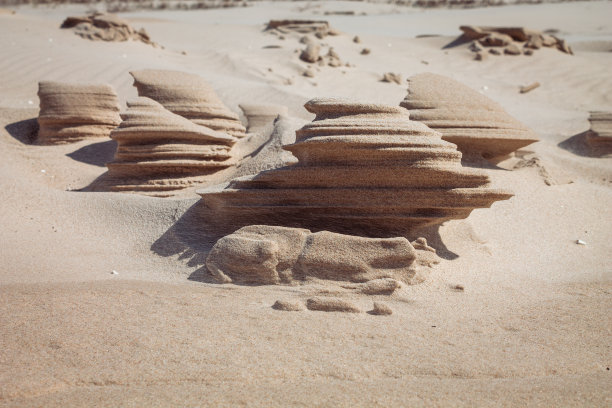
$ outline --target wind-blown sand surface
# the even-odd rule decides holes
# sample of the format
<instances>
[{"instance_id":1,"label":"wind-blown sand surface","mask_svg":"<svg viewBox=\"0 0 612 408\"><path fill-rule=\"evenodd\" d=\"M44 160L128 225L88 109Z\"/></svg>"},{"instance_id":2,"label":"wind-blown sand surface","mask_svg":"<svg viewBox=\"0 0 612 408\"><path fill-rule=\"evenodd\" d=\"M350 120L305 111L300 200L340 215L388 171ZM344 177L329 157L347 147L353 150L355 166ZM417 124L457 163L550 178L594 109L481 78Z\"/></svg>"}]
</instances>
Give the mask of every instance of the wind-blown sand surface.
<instances>
[{"instance_id":1,"label":"wind-blown sand surface","mask_svg":"<svg viewBox=\"0 0 612 408\"><path fill-rule=\"evenodd\" d=\"M161 49L137 42L91 42L58 27L67 15L85 14L85 7L18 8L16 14L0 14L0 191L0 406L433 406L609 406L612 402L612 317L612 157L591 157L568 150L564 141L589 129L588 111L612 109L612 31L610 2L586 2L462 10L422 10L353 2L349 5L367 16L322 16L323 11L348 8L347 3L331 2L301 11L309 2L262 2L246 8L180 12L134 12L120 15L137 27L143 26ZM109 139L54 146L31 145L38 108L38 80L108 83L116 89L124 111L126 101L137 96L129 71L148 68L171 69L196 73L210 83L228 108L240 114L239 104L286 104L291 116L312 120L302 104L314 97L337 96L398 106L406 94L406 85L379 82L385 72L399 72L406 78L423 71L446 75L484 93L537 133L540 141L486 171L495 187L513 190L515 197L474 211L468 219L444 223L437 248L443 258L423 284L403 287L392 296L364 296L321 282L295 286L249 286L212 284L204 263L217 234L199 220L195 205L199 198L191 188L176 198L161 199L131 194L80 191L106 172L105 163L112 160L116 143ZM574 57L552 49L540 49L532 56L499 56L478 63L464 46L442 49L459 35L461 24L523 25L536 29L556 28L574 49ZM284 41L262 30L272 18L323 18L345 34L323 38L350 67L321 67L312 79L301 75L308 65L297 58L304 45L289 36ZM393 315L278 311L271 308L276 300L303 300L326 291L369 311L379 299L392 308ZM522 95L518 87L538 81L541 87Z\"/></svg>"}]
</instances>

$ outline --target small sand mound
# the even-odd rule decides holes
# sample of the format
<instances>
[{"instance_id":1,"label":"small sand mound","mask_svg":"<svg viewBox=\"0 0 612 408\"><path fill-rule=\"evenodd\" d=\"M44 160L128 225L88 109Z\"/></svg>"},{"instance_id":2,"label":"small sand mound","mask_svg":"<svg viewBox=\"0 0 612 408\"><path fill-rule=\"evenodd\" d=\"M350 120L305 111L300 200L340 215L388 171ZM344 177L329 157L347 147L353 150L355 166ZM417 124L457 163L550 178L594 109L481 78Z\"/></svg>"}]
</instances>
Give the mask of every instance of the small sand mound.
<instances>
[{"instance_id":1,"label":"small sand mound","mask_svg":"<svg viewBox=\"0 0 612 408\"><path fill-rule=\"evenodd\" d=\"M612 112L590 112L589 120L591 125L590 131L587 133L586 138L588 144L594 149L608 152L612 152Z\"/></svg>"},{"instance_id":2,"label":"small sand mound","mask_svg":"<svg viewBox=\"0 0 612 408\"><path fill-rule=\"evenodd\" d=\"M421 122L442 133L442 139L457 145L458 149L468 157L482 156L488 159L507 155L538 140L532 131L512 117L498 104L476 91L452 79L432 73L417 74L409 79L408 95L399 105L409 110L411 118Z\"/></svg>"},{"instance_id":3,"label":"small sand mound","mask_svg":"<svg viewBox=\"0 0 612 408\"><path fill-rule=\"evenodd\" d=\"M129 72L134 78L134 85L137 89L139 96L147 97L158 102L171 112L184 117L199 125L202 125L214 130L227 133L238 138L244 138L246 129L240 121L238 115L227 108L220 99L212 87L198 75L176 71L164 70L143 70Z\"/></svg>"},{"instance_id":4,"label":"small sand mound","mask_svg":"<svg viewBox=\"0 0 612 408\"><path fill-rule=\"evenodd\" d=\"M306 103L306 109L317 115L314 121L297 131L297 143L283 147L299 159L297 164L247 177L236 178L228 184L197 191L202 197L202 204L214 211L218 222L229 223L283 225L369 236L417 236L416 231L423 227L442 224L445 220L466 218L474 208L489 207L493 202L511 197L509 192L485 188L489 181L485 173L461 167L461 153L451 144L441 139L439 133L418 122L410 120L408 112L401 107L360 103L330 98L318 98Z\"/></svg>"},{"instance_id":5,"label":"small sand mound","mask_svg":"<svg viewBox=\"0 0 612 408\"><path fill-rule=\"evenodd\" d=\"M260 133L268 131L273 127L275 119L279 117L279 115L288 115L288 108L282 105L262 104L240 104L239 106L242 110L248 121L247 131L250 133Z\"/></svg>"},{"instance_id":6,"label":"small sand mound","mask_svg":"<svg viewBox=\"0 0 612 408\"><path fill-rule=\"evenodd\" d=\"M143 28L137 31L132 28L127 21L120 18L113 14L95 13L87 16L67 17L60 27L64 29L73 29L74 33L79 36L90 40L115 41L119 42L124 41L133 40L156 46L156 44L151 41L149 36Z\"/></svg>"},{"instance_id":7,"label":"small sand mound","mask_svg":"<svg viewBox=\"0 0 612 408\"><path fill-rule=\"evenodd\" d=\"M317 297L307 299L306 307L310 310L315 311L333 312L356 313L361 313L361 310L357 306L346 300L337 298Z\"/></svg>"},{"instance_id":8,"label":"small sand mound","mask_svg":"<svg viewBox=\"0 0 612 408\"><path fill-rule=\"evenodd\" d=\"M219 239L210 252L206 261L207 268L218 282L223 283L270 284L289 283L310 278L350 282L366 282L353 288L363 293L373 295L389 295L401 286L399 281L415 285L424 279L424 268L419 268L424 264L418 260L423 255L430 259L430 253L424 254L423 250L416 250L407 239L401 237L393 238L367 238L333 233L326 231L314 233L304 229L257 225L242 228L234 233Z\"/></svg>"},{"instance_id":9,"label":"small sand mound","mask_svg":"<svg viewBox=\"0 0 612 408\"><path fill-rule=\"evenodd\" d=\"M272 307L272 308L276 310L287 311L301 311L305 310L305 307L301 302L297 301L277 300Z\"/></svg>"},{"instance_id":10,"label":"small sand mound","mask_svg":"<svg viewBox=\"0 0 612 408\"><path fill-rule=\"evenodd\" d=\"M504 53L510 55L520 55L522 45L524 55L532 55L534 50L538 50L542 47L555 47L562 52L573 55L572 49L565 40L541 32L537 30L528 29L524 27L493 27L471 26L461 26L460 29L463 33L461 38L465 40L474 40L486 47L507 47ZM481 52L471 45L470 50L474 52ZM499 55L502 53L490 53L494 55ZM530 52L525 52L528 48Z\"/></svg>"},{"instance_id":11,"label":"small sand mound","mask_svg":"<svg viewBox=\"0 0 612 408\"><path fill-rule=\"evenodd\" d=\"M37 143L42 144L49 144L70 143L89 138L109 137L111 130L121 123L121 118L119 114L120 108L115 91L110 85L81 85L47 81L41 81L39 85L38 95L40 100L40 112L38 117L39 129Z\"/></svg>"},{"instance_id":12,"label":"small sand mound","mask_svg":"<svg viewBox=\"0 0 612 408\"><path fill-rule=\"evenodd\" d=\"M162 105L148 98L142 97L128 103L128 111L122 115L123 121L120 126L111 133L111 137L117 141L118 145L114 160L107 164L109 170L107 184L111 191L123 191L136 192L156 196L167 196L178 190L197 184L204 184L209 176L234 164L235 160L231 149L237 140L233 137L195 124L189 120L164 109Z\"/></svg>"},{"instance_id":13,"label":"small sand mound","mask_svg":"<svg viewBox=\"0 0 612 408\"><path fill-rule=\"evenodd\" d=\"M391 308L387 305L383 303L377 302L373 302L373 308L374 309L367 313L369 313L373 315L391 315L393 312Z\"/></svg>"}]
</instances>

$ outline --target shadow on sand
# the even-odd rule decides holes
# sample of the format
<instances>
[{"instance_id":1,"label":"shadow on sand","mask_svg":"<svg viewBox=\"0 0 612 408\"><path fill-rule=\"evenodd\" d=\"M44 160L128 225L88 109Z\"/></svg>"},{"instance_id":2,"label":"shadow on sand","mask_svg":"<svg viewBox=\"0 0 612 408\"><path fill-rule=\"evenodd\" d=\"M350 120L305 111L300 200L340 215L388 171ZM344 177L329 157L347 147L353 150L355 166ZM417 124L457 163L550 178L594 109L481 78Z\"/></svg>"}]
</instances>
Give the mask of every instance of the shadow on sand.
<instances>
[{"instance_id":1,"label":"shadow on sand","mask_svg":"<svg viewBox=\"0 0 612 408\"><path fill-rule=\"evenodd\" d=\"M94 143L83 147L71 153L66 155L74 160L88 164L94 165L100 167L105 167L106 163L112 161L117 147L116 141L112 140L108 140L102 142Z\"/></svg>"},{"instance_id":2,"label":"shadow on sand","mask_svg":"<svg viewBox=\"0 0 612 408\"><path fill-rule=\"evenodd\" d=\"M559 148L563 149L579 156L597 158L612 154L612 148L609 146L603 146L600 148L595 148L588 143L588 137L591 131L586 131L573 136L558 144Z\"/></svg>"},{"instance_id":3,"label":"shadow on sand","mask_svg":"<svg viewBox=\"0 0 612 408\"><path fill-rule=\"evenodd\" d=\"M20 142L24 144L33 144L35 141L38 133L39 127L38 122L36 117L27 119L12 123L5 126L6 131L14 138Z\"/></svg>"}]
</instances>

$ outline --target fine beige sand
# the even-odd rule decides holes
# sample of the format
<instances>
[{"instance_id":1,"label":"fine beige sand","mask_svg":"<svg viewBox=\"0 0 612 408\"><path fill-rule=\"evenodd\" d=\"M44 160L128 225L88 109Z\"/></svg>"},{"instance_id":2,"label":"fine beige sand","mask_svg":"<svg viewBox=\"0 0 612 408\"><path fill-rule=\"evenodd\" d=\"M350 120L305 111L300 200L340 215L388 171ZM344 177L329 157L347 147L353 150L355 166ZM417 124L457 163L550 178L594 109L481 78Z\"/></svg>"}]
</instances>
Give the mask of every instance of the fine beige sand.
<instances>
[{"instance_id":1,"label":"fine beige sand","mask_svg":"<svg viewBox=\"0 0 612 408\"><path fill-rule=\"evenodd\" d=\"M87 14L86 6L19 7L15 14L0 13L0 303L0 407L141 406L608 406L612 405L612 184L612 157L592 154L575 138L589 130L589 111L612 111L612 42L612 3L595 1L456 10L403 8L385 3L334 2L256 2L249 7L213 10L132 12L119 14L134 27L143 27L160 48L136 41L112 42L87 40L59 27L66 16ZM388 71L408 78L425 71L448 76L489 97L536 134L539 141L496 163L470 163L491 178L491 188L510 190L514 197L474 211L467 219L447 221L431 244L442 259L419 285L403 285L390 295L369 295L353 286L315 279L293 285L253 286L215 283L206 269L206 256L222 232L211 229L193 186L172 198L159 198L130 193L90 191L115 155L116 141L99 138L52 146L35 144L39 80L112 85L122 105L138 96L129 72L147 69L178 70L202 76L228 108L248 124L238 105L285 105L296 130L315 117L302 106L314 97L340 97L397 107L407 94L407 85L380 81ZM466 45L444 48L461 34L459 25L522 26L540 30L553 29L572 46L574 56L543 47L531 56L500 55L476 62ZM274 35L263 30L270 19L327 19L342 34L316 39L324 56L332 48L345 66L311 64L300 60L301 34ZM278 167L278 147L259 149L266 138L249 134L235 146L246 159L218 177L224 181L250 168ZM519 87L538 81L541 87L522 94ZM320 309L358 310L362 313L327 312ZM333 13L355 9L355 16Z\"/></svg>"}]
</instances>

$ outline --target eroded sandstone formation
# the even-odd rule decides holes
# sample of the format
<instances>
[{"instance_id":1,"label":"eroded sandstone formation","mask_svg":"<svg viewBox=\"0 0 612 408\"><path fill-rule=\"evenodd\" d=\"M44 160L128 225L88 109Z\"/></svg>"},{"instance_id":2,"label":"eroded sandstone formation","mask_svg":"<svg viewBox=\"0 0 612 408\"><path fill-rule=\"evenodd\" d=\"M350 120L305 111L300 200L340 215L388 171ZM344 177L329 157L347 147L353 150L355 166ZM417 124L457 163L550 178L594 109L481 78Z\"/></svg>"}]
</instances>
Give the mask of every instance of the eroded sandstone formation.
<instances>
[{"instance_id":1,"label":"eroded sandstone formation","mask_svg":"<svg viewBox=\"0 0 612 408\"><path fill-rule=\"evenodd\" d=\"M263 132L273 127L274 121L279 115L288 115L288 108L282 105L262 104L241 104L239 105L248 121L247 131L250 133L256 133Z\"/></svg>"},{"instance_id":2,"label":"eroded sandstone formation","mask_svg":"<svg viewBox=\"0 0 612 408\"><path fill-rule=\"evenodd\" d=\"M121 123L120 108L116 93L110 85L88 85L72 84L49 81L41 81L39 85L38 95L40 100L40 112L38 118L39 128L37 143L42 144L52 144L69 143L89 138L109 137L111 130Z\"/></svg>"},{"instance_id":3,"label":"eroded sandstone formation","mask_svg":"<svg viewBox=\"0 0 612 408\"><path fill-rule=\"evenodd\" d=\"M369 282L355 287L360 293L373 294L390 294L399 287L398 281L413 285L424 280L425 269L438 261L433 249L424 247L415 241L415 247L404 237L387 238L368 238L334 233L327 231L312 233L306 229L259 225L251 225L243 228L218 240L207 257L206 265L213 277L220 283L273 284L289 284L296 280L304 280L310 278L351 282Z\"/></svg>"},{"instance_id":4,"label":"eroded sandstone formation","mask_svg":"<svg viewBox=\"0 0 612 408\"><path fill-rule=\"evenodd\" d=\"M308 111L316 114L315 120L297 131L296 143L283 147L298 158L297 164L236 179L226 184L198 191L205 206L216 214L218 220L246 225L255 223L301 227L371 236L402 236L413 233L423 227L442 224L445 220L466 218L474 208L489 207L493 202L511 197L509 192L485 188L490 180L483 172L461 167L461 154L454 145L441 139L439 133L418 122L409 120L409 112L401 107L360 103L332 98L316 98L304 105Z\"/></svg>"},{"instance_id":5,"label":"eroded sandstone formation","mask_svg":"<svg viewBox=\"0 0 612 408\"><path fill-rule=\"evenodd\" d=\"M202 125L214 130L227 133L238 138L244 137L246 129L240 121L238 115L225 106L211 86L198 75L176 71L166 70L142 70L130 72L134 79L134 85L137 89L139 96L147 97L158 102L171 112L184 117L199 125Z\"/></svg>"},{"instance_id":6,"label":"eroded sandstone formation","mask_svg":"<svg viewBox=\"0 0 612 408\"><path fill-rule=\"evenodd\" d=\"M588 144L593 148L599 150L603 150L606 152L612 152L612 112L600 112L596 111L590 113L589 119L591 126L586 138Z\"/></svg>"},{"instance_id":7,"label":"eroded sandstone formation","mask_svg":"<svg viewBox=\"0 0 612 408\"><path fill-rule=\"evenodd\" d=\"M111 133L112 139L116 140L118 145L114 160L107 164L108 170L107 185L111 191L126 191L158 196L168 196L181 189L206 182L212 174L236 164L231 149L238 139L196 124L167 110L160 104L148 98L140 97L128 103L128 111L122 115L123 123Z\"/></svg>"},{"instance_id":8,"label":"eroded sandstone formation","mask_svg":"<svg viewBox=\"0 0 612 408\"><path fill-rule=\"evenodd\" d=\"M459 150L469 158L478 155L488 159L507 155L538 140L532 131L508 114L500 105L476 91L448 77L431 73L422 73L409 78L408 94L399 105L409 110L411 119L421 122L442 133L442 139L456 144Z\"/></svg>"},{"instance_id":9,"label":"eroded sandstone formation","mask_svg":"<svg viewBox=\"0 0 612 408\"><path fill-rule=\"evenodd\" d=\"M131 27L128 22L113 14L98 13L94 13L86 16L74 16L66 18L60 28L68 29L72 29L77 36L91 40L114 41L123 41L132 40L139 41L156 46L158 45L153 43L144 28L136 30Z\"/></svg>"}]
</instances>

